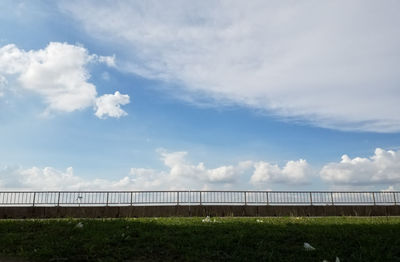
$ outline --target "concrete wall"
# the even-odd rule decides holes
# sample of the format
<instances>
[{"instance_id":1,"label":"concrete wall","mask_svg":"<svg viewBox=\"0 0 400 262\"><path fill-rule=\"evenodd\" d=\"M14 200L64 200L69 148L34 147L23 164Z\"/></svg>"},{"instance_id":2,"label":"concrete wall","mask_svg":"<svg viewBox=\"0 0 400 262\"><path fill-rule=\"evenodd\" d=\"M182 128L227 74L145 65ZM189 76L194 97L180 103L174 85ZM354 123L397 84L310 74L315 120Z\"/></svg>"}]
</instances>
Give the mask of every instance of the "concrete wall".
<instances>
[{"instance_id":1,"label":"concrete wall","mask_svg":"<svg viewBox=\"0 0 400 262\"><path fill-rule=\"evenodd\" d=\"M200 216L198 217L213 216L250 216L254 217L259 216L400 216L400 205L396 206L249 206L211 206L207 205L205 206L140 206L78 207L0 207L0 219L13 218L62 218L66 217L85 218L107 218L130 217L169 217L173 216L177 217Z\"/></svg>"}]
</instances>

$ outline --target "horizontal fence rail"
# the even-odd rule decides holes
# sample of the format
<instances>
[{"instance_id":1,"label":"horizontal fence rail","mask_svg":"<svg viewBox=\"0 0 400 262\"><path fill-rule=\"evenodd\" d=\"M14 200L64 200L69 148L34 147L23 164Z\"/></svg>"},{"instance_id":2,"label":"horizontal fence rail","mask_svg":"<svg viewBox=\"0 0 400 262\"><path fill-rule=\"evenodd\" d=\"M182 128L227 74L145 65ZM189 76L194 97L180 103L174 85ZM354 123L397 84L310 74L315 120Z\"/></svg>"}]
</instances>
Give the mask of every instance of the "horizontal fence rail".
<instances>
[{"instance_id":1,"label":"horizontal fence rail","mask_svg":"<svg viewBox=\"0 0 400 262\"><path fill-rule=\"evenodd\" d=\"M309 192L301 191L42 191L32 192L2 191L0 194L0 206L112 206L156 205L397 205L400 200L400 192L396 191L390 192L377 192L325 191L313 191Z\"/></svg>"}]
</instances>

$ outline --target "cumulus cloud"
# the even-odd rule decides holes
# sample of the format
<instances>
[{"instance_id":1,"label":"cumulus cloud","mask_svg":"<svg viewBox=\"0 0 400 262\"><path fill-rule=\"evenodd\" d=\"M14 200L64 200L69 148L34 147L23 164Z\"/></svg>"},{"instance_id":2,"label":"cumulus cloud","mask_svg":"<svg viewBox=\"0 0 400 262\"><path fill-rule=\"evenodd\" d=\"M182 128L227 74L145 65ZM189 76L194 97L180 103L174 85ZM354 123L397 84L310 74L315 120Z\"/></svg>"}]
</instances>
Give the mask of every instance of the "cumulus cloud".
<instances>
[{"instance_id":1,"label":"cumulus cloud","mask_svg":"<svg viewBox=\"0 0 400 262\"><path fill-rule=\"evenodd\" d=\"M42 168L36 167L25 169L21 167L4 167L0 169L0 189L13 190L128 190L132 188L132 181L130 177L126 176L118 180L96 179L87 179L75 175L72 167L69 167L64 171L49 167Z\"/></svg>"},{"instance_id":2,"label":"cumulus cloud","mask_svg":"<svg viewBox=\"0 0 400 262\"><path fill-rule=\"evenodd\" d=\"M209 168L202 162L195 164L190 163L187 159L188 152L183 151L173 152L169 152L165 150L158 150L159 157L166 168L160 170L148 168L131 168L129 174L119 179L110 180L108 179L87 179L83 177L75 175L72 167L67 168L65 171L49 167L40 168L40 167L25 168L19 167L0 167L0 189L14 190L162 190L215 189L245 189L249 188L248 180L249 174L254 171L255 166L253 161L242 161L234 165L223 165L213 168Z\"/></svg>"},{"instance_id":3,"label":"cumulus cloud","mask_svg":"<svg viewBox=\"0 0 400 262\"><path fill-rule=\"evenodd\" d=\"M320 174L322 179L327 182L336 185L366 186L370 185L391 185L400 184L400 151L385 150L383 149L377 148L373 156L366 158L359 157L351 158L347 155L343 155L340 162L333 162L326 165L321 169Z\"/></svg>"},{"instance_id":4,"label":"cumulus cloud","mask_svg":"<svg viewBox=\"0 0 400 262\"><path fill-rule=\"evenodd\" d=\"M196 3L178 0L174 1L129 2L128 1L62 1L61 8L81 22L90 34L115 46L125 48L125 53L129 54L125 69L146 77L170 81L186 89L194 100L200 92L218 102L230 102L268 111L288 119L301 119L318 126L347 130L390 132L400 132L400 102L400 92L397 87L400 80L400 63L399 56L400 36L397 31L400 19L396 11L400 8L400 2L392 1L383 4L375 1L329 2L251 1L201 1Z\"/></svg>"},{"instance_id":5,"label":"cumulus cloud","mask_svg":"<svg viewBox=\"0 0 400 262\"><path fill-rule=\"evenodd\" d=\"M125 105L129 103L130 102L129 95L123 95L116 91L114 95L112 94L107 94L97 98L96 101L96 110L95 115L100 118L104 118L107 116L117 118L127 115L125 111L120 108L121 105Z\"/></svg>"},{"instance_id":6,"label":"cumulus cloud","mask_svg":"<svg viewBox=\"0 0 400 262\"><path fill-rule=\"evenodd\" d=\"M275 185L298 186L308 184L316 181L314 171L306 160L288 161L282 168L278 165L263 161L241 161L234 165L223 165L213 168L209 168L202 162L194 164L187 160L188 153L186 151L170 152L162 149L157 151L165 168L161 169L143 168L131 168L128 174L120 178L108 179L88 179L74 174L73 168L69 167L65 170L60 170L50 167L33 167L29 168L15 167L0 167L0 190L133 190L224 190L273 189ZM334 162L324 165L320 171L321 182L317 182L322 189L328 186L335 190L366 190L379 189L383 191L392 191L400 187L400 151L385 150L377 148L374 155L368 158L354 157L353 159L344 154L340 162Z\"/></svg>"},{"instance_id":7,"label":"cumulus cloud","mask_svg":"<svg viewBox=\"0 0 400 262\"><path fill-rule=\"evenodd\" d=\"M26 67L29 65L30 59L28 54L27 56L25 51L21 50L14 45L10 44L5 46L1 47L0 52L0 72L4 73L5 74L13 74L20 73L26 70Z\"/></svg>"},{"instance_id":8,"label":"cumulus cloud","mask_svg":"<svg viewBox=\"0 0 400 262\"><path fill-rule=\"evenodd\" d=\"M159 188L166 187L173 189L204 188L229 187L234 185L242 174L250 168L250 165L248 161L241 162L236 165L221 166L216 168L207 168L203 162L196 164L192 164L186 160L187 152L183 151L179 152L170 152L163 150L158 150L161 160L167 168L167 171L157 171L152 169L132 168L131 173L141 184Z\"/></svg>"},{"instance_id":9,"label":"cumulus cloud","mask_svg":"<svg viewBox=\"0 0 400 262\"><path fill-rule=\"evenodd\" d=\"M0 48L0 73L6 75L10 78L15 78L17 83L25 90L39 94L47 105L47 112L70 112L87 108L96 104L97 94L95 85L89 82L90 75L86 67L90 63L104 63L110 66L115 66L115 56L109 57L106 56L90 55L87 49L81 46L72 45L65 43L52 42L44 49L25 51L12 44L7 45ZM112 117L121 115L117 113L118 109L123 112L117 103L113 112L107 111L105 113ZM109 105L108 110L113 109Z\"/></svg>"},{"instance_id":10,"label":"cumulus cloud","mask_svg":"<svg viewBox=\"0 0 400 262\"><path fill-rule=\"evenodd\" d=\"M250 182L254 185L264 184L269 183L275 183L298 184L304 184L309 182L310 178L313 174L311 168L306 160L301 159L297 161L288 161L285 166L281 168L277 165L266 162L261 161L254 164L255 169L253 174L251 177Z\"/></svg>"},{"instance_id":11,"label":"cumulus cloud","mask_svg":"<svg viewBox=\"0 0 400 262\"><path fill-rule=\"evenodd\" d=\"M213 168L207 168L204 163L192 164L186 160L188 152L169 152L161 150L159 152L164 165L169 169L166 171L158 171L151 169L142 169L132 168L131 173L143 184L159 187L159 185L173 189L201 188L205 189L220 188L231 188L241 189L251 187L248 183L259 188L264 187L266 183L273 184L278 183L296 185L304 184L308 182L312 174L311 169L306 161L301 159L297 161L289 161L282 169L277 166L266 162L242 161L234 165L226 165ZM246 181L251 174L250 181Z\"/></svg>"},{"instance_id":12,"label":"cumulus cloud","mask_svg":"<svg viewBox=\"0 0 400 262\"><path fill-rule=\"evenodd\" d=\"M190 165L183 157L181 152L177 152L169 153L165 152L161 158L169 170L167 171L142 168L131 168L129 175L122 178L114 180L102 179L87 179L75 175L72 167L68 168L64 171L49 167L42 168L34 167L26 169L19 167L3 167L0 171L0 189L15 190L138 190L193 189L198 189L214 187L215 188L231 186L243 171L243 163L236 166L223 166L213 169L207 169L202 162L197 165Z\"/></svg>"}]
</instances>

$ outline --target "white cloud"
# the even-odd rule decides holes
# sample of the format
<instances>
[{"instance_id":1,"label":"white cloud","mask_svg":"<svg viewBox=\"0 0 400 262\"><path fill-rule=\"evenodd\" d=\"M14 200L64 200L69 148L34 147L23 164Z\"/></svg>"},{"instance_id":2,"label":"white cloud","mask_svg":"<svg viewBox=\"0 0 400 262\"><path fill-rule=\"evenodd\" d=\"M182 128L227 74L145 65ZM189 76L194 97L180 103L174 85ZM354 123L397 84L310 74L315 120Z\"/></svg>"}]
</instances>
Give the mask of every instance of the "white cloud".
<instances>
[{"instance_id":1,"label":"white cloud","mask_svg":"<svg viewBox=\"0 0 400 262\"><path fill-rule=\"evenodd\" d=\"M97 98L96 101L96 110L95 115L100 118L105 118L106 116L118 118L119 118L128 114L125 111L120 108L121 105L125 105L129 103L130 102L129 95L123 95L116 91L114 95L110 94L107 94Z\"/></svg>"},{"instance_id":2,"label":"white cloud","mask_svg":"<svg viewBox=\"0 0 400 262\"><path fill-rule=\"evenodd\" d=\"M108 65L110 67L116 67L115 55L111 56L98 56L97 59L100 63L104 63Z\"/></svg>"},{"instance_id":3,"label":"white cloud","mask_svg":"<svg viewBox=\"0 0 400 262\"><path fill-rule=\"evenodd\" d=\"M400 184L400 151L385 150L383 149L377 148L374 155L368 158L356 157L352 159L348 155L343 155L341 161L327 164L321 170L320 174L322 179L327 182L336 185L368 186L377 185L391 185Z\"/></svg>"},{"instance_id":4,"label":"white cloud","mask_svg":"<svg viewBox=\"0 0 400 262\"><path fill-rule=\"evenodd\" d=\"M261 161L254 164L255 169L250 181L254 185L273 183L298 184L304 184L309 182L310 178L313 174L311 168L306 160L301 159L297 161L288 161L285 166L281 169L278 165L265 162Z\"/></svg>"},{"instance_id":5,"label":"white cloud","mask_svg":"<svg viewBox=\"0 0 400 262\"><path fill-rule=\"evenodd\" d=\"M168 174L162 171L152 169L144 168L131 168L130 170L130 174L133 182L135 186L135 188L139 188L141 190L155 190L159 189L161 190L168 189L172 189L173 187L169 182Z\"/></svg>"},{"instance_id":6,"label":"white cloud","mask_svg":"<svg viewBox=\"0 0 400 262\"><path fill-rule=\"evenodd\" d=\"M186 160L187 152L168 152L160 149L159 153L164 164L169 169L166 171L158 171L151 169L142 169L132 168L131 172L142 185L146 185L150 188L186 189L190 188L195 189L219 189L223 188L230 189L234 188L239 189L247 188L251 187L248 182L257 187L264 186L267 182L271 184L277 183L297 185L304 184L308 182L312 173L309 166L305 160L293 161L289 161L283 169L265 162L242 161L234 165L227 165L214 168L207 168L204 163L192 164ZM273 169L272 173L267 170L268 167ZM250 173L252 173L250 181L247 181Z\"/></svg>"},{"instance_id":7,"label":"white cloud","mask_svg":"<svg viewBox=\"0 0 400 262\"><path fill-rule=\"evenodd\" d=\"M51 43L44 49L26 52L17 48L14 44L5 46L0 49L0 70L5 73L12 74L17 74L18 80L21 85L24 89L30 90L41 95L47 104L50 111L62 111L69 112L85 108L91 106L97 94L95 85L87 82L89 75L84 66L89 62L90 57L86 49L82 47L70 45L63 43Z\"/></svg>"},{"instance_id":8,"label":"white cloud","mask_svg":"<svg viewBox=\"0 0 400 262\"><path fill-rule=\"evenodd\" d=\"M242 190L254 188L265 188L266 182L270 186L277 183L289 185L299 185L307 183L313 175L306 160L290 161L282 168L265 162L241 161L234 165L221 165L214 168L209 168L202 162L194 164L187 160L188 153L184 151L170 152L160 148L157 152L165 168L161 169L141 168L131 168L129 174L119 179L110 180L106 179L88 179L75 175L72 166L63 171L50 167L41 168L35 167L25 169L21 167L10 167L0 168L0 189L31 190L186 190L190 189L195 190Z\"/></svg>"},{"instance_id":9,"label":"white cloud","mask_svg":"<svg viewBox=\"0 0 400 262\"><path fill-rule=\"evenodd\" d=\"M0 48L0 73L7 75L9 77L15 77L22 89L34 92L42 97L47 106L46 112L70 112L87 108L93 106L96 102L97 93L95 85L89 82L90 75L86 68L89 63L99 62L104 63L110 66L115 66L115 56L109 57L94 55L90 55L85 47L65 43L51 42L45 49L25 51L12 44L7 45ZM114 115L105 112L110 116L114 116L118 110L114 110ZM116 108L123 112L117 104Z\"/></svg>"},{"instance_id":10,"label":"white cloud","mask_svg":"<svg viewBox=\"0 0 400 262\"><path fill-rule=\"evenodd\" d=\"M25 71L30 62L30 58L29 57L25 51L21 50L14 45L13 44L9 44L0 48L0 72L4 73L5 74L16 74Z\"/></svg>"},{"instance_id":11,"label":"white cloud","mask_svg":"<svg viewBox=\"0 0 400 262\"><path fill-rule=\"evenodd\" d=\"M72 166L63 171L50 167L41 168L37 167L33 167L28 169L24 169L20 167L6 167L0 170L0 189L13 190L127 190L132 188L132 181L130 177L126 176L118 180L94 179L85 179L75 175Z\"/></svg>"},{"instance_id":12,"label":"white cloud","mask_svg":"<svg viewBox=\"0 0 400 262\"><path fill-rule=\"evenodd\" d=\"M187 152L168 152L164 150L158 151L161 160L165 166L167 170L158 170L146 168L131 168L129 175L123 177L119 179L110 180L106 179L88 179L75 175L72 167L68 168L64 171L49 167L40 168L34 167L26 169L21 167L0 167L0 189L14 190L167 190L180 189L184 190L191 189L232 189L240 183L239 178L252 168L252 161L242 161L236 165L232 165L220 166L216 168L207 168L204 163L192 164L186 160Z\"/></svg>"},{"instance_id":13,"label":"white cloud","mask_svg":"<svg viewBox=\"0 0 400 262\"><path fill-rule=\"evenodd\" d=\"M0 75L0 97L4 96L4 92L8 83L7 79L4 76Z\"/></svg>"},{"instance_id":14,"label":"white cloud","mask_svg":"<svg viewBox=\"0 0 400 262\"><path fill-rule=\"evenodd\" d=\"M218 101L227 101L255 108L263 109L289 119L302 119L318 126L340 129L385 132L400 132L400 92L397 87L400 80L400 63L399 56L400 37L398 30L400 19L396 11L400 6L400 2L392 1L383 4L375 1L330 2L318 1L311 2L259 1L201 1L196 3L176 0L172 1L129 2L123 1L63 1L60 7L72 15L83 24L89 33L110 44L124 48L124 53L129 54L127 69L142 76L166 80L182 86L194 96L200 92Z\"/></svg>"},{"instance_id":15,"label":"white cloud","mask_svg":"<svg viewBox=\"0 0 400 262\"><path fill-rule=\"evenodd\" d=\"M241 161L234 165L222 165L215 168L209 168L203 163L192 164L187 159L188 153L184 151L176 152L169 152L165 150L158 150L159 156L166 169L136 168L131 168L129 174L120 178L108 179L89 179L75 175L72 166L63 171L50 167L36 167L29 168L15 167L0 167L0 190L133 190L225 190L272 189L279 184L287 186L298 186L312 183L320 186L322 190L329 186L334 190L373 190L392 191L400 186L400 151L385 150L377 148L374 155L368 158L357 157L352 159L345 154L340 162L327 164L319 171L322 182L317 180L311 167L306 160L288 161L283 167L263 161Z\"/></svg>"},{"instance_id":16,"label":"white cloud","mask_svg":"<svg viewBox=\"0 0 400 262\"><path fill-rule=\"evenodd\" d=\"M168 152L164 150L159 150L160 157L164 164L168 169L168 171L163 171L147 170L153 175L148 177L152 182L162 186L175 189L202 188L207 187L207 188L219 186L231 186L236 183L240 175L241 175L250 167L246 162L242 162L235 166L231 165L214 168L207 168L204 163L192 164L186 160L187 152ZM131 174L138 175L142 179L145 177L141 176L143 169L131 168Z\"/></svg>"}]
</instances>

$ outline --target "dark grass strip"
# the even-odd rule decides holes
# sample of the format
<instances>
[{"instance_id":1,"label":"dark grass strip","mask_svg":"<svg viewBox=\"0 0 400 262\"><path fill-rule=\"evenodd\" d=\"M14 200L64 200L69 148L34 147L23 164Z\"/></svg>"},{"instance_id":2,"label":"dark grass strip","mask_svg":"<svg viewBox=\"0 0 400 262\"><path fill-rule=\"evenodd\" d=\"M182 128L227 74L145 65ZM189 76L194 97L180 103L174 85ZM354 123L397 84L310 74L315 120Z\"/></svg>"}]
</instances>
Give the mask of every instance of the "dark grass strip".
<instances>
[{"instance_id":1,"label":"dark grass strip","mask_svg":"<svg viewBox=\"0 0 400 262\"><path fill-rule=\"evenodd\" d=\"M217 218L215 223L203 223L201 218L113 219L4 220L0 221L0 254L21 257L31 261L320 261L324 260L333 261L337 255L341 261L400 261L400 218L363 218L338 217L334 218ZM306 252L303 247L304 242L311 243L317 250ZM79 222L83 224L82 229L76 226Z\"/></svg>"}]
</instances>

